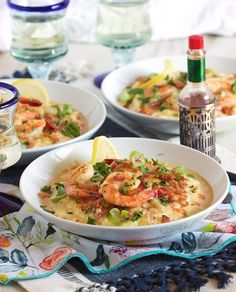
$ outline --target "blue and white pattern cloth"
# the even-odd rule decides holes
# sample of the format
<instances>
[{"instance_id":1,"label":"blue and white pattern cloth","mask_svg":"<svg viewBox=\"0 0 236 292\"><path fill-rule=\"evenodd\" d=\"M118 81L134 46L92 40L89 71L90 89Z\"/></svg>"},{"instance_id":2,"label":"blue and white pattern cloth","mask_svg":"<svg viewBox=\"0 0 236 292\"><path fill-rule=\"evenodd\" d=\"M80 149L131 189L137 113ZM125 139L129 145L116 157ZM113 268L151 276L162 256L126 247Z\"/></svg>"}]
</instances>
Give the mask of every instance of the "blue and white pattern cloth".
<instances>
[{"instance_id":1,"label":"blue and white pattern cloth","mask_svg":"<svg viewBox=\"0 0 236 292\"><path fill-rule=\"evenodd\" d=\"M96 274L105 273L116 270L132 261L148 255L163 254L181 257L188 259L215 254L229 244L236 241L236 216L234 202L236 202L236 186L232 186L232 200L223 204L206 218L206 221L201 222L198 227L197 231L190 231L170 236L164 239L139 242L117 243L96 241L76 235L60 230L45 220L26 204L22 207L20 211L5 216L0 219L0 283L6 284L13 280L17 281L21 280L47 277L55 272L66 262L72 257L76 257L80 258L91 272Z\"/></svg>"}]
</instances>

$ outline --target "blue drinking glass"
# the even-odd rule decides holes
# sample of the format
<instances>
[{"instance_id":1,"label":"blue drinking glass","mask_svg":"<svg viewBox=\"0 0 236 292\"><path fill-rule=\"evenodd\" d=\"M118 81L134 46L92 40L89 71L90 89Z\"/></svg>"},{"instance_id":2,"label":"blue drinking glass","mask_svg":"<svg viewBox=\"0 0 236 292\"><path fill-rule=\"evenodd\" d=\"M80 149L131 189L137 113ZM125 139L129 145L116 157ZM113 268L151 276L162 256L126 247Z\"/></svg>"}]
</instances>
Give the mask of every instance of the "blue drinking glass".
<instances>
[{"instance_id":1,"label":"blue drinking glass","mask_svg":"<svg viewBox=\"0 0 236 292\"><path fill-rule=\"evenodd\" d=\"M12 39L10 52L13 57L22 62L26 63L31 76L38 79L48 79L51 69L51 63L60 59L67 54L68 48L65 32L65 15L69 2L69 0L7 0L8 6L10 10L12 31Z\"/></svg>"}]
</instances>

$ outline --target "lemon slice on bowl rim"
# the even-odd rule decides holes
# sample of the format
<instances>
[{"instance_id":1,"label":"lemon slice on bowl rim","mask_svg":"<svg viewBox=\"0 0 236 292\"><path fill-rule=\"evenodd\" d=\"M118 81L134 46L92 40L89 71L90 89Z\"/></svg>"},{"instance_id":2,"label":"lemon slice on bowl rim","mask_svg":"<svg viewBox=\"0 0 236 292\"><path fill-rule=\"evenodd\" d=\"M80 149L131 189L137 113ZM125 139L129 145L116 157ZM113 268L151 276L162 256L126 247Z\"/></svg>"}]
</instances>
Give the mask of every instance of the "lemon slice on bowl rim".
<instances>
[{"instance_id":1,"label":"lemon slice on bowl rim","mask_svg":"<svg viewBox=\"0 0 236 292\"><path fill-rule=\"evenodd\" d=\"M91 163L94 164L97 162L99 162L109 158L118 159L119 157L118 153L115 147L111 142L106 136L99 136L94 138L93 143L92 150Z\"/></svg>"},{"instance_id":2,"label":"lemon slice on bowl rim","mask_svg":"<svg viewBox=\"0 0 236 292\"><path fill-rule=\"evenodd\" d=\"M139 85L140 88L144 88L145 89L149 87L149 88L156 84L158 82L166 78L168 74L173 71L173 61L171 59L167 59L166 61L166 65L165 70L160 73L157 75L151 78L151 79L144 83Z\"/></svg>"},{"instance_id":3,"label":"lemon slice on bowl rim","mask_svg":"<svg viewBox=\"0 0 236 292\"><path fill-rule=\"evenodd\" d=\"M20 96L25 97L29 99L36 99L40 101L46 106L50 105L50 101L48 93L46 89L43 85L43 84L36 80L29 78L22 78L24 79L19 79L13 82L12 85L17 88L20 94Z\"/></svg>"}]
</instances>

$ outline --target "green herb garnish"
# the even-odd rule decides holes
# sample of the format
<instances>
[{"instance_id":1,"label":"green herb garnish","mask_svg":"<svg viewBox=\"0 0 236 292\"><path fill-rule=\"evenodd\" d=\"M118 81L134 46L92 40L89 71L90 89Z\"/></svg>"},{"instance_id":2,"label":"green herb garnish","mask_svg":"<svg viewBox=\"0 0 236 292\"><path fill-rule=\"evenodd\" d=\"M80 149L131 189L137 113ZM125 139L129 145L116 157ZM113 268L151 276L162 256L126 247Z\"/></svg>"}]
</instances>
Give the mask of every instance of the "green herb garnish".
<instances>
[{"instance_id":1,"label":"green herb garnish","mask_svg":"<svg viewBox=\"0 0 236 292\"><path fill-rule=\"evenodd\" d=\"M141 96L138 98L141 102L142 105L144 105L148 103L149 102L149 98L147 98L142 95L143 96Z\"/></svg>"},{"instance_id":2,"label":"green herb garnish","mask_svg":"<svg viewBox=\"0 0 236 292\"><path fill-rule=\"evenodd\" d=\"M163 102L160 107L160 111L163 111L167 109L167 106L165 102Z\"/></svg>"},{"instance_id":3,"label":"green herb garnish","mask_svg":"<svg viewBox=\"0 0 236 292\"><path fill-rule=\"evenodd\" d=\"M169 172L169 170L166 166L162 165L161 166L158 172L159 172L160 175L165 173Z\"/></svg>"},{"instance_id":4,"label":"green herb garnish","mask_svg":"<svg viewBox=\"0 0 236 292\"><path fill-rule=\"evenodd\" d=\"M70 115L72 113L72 109L70 105L68 104L63 104L62 109L58 108L59 111L57 112L57 116L61 119L68 115Z\"/></svg>"},{"instance_id":5,"label":"green herb garnish","mask_svg":"<svg viewBox=\"0 0 236 292\"><path fill-rule=\"evenodd\" d=\"M26 141L22 141L21 144L25 149L29 144L30 143Z\"/></svg>"},{"instance_id":6,"label":"green herb garnish","mask_svg":"<svg viewBox=\"0 0 236 292\"><path fill-rule=\"evenodd\" d=\"M119 192L124 195L127 194L127 189L125 188L121 188L120 187Z\"/></svg>"},{"instance_id":7,"label":"green herb garnish","mask_svg":"<svg viewBox=\"0 0 236 292\"><path fill-rule=\"evenodd\" d=\"M152 159L152 162L154 166L156 166L160 164L158 160L156 160Z\"/></svg>"},{"instance_id":8,"label":"green herb garnish","mask_svg":"<svg viewBox=\"0 0 236 292\"><path fill-rule=\"evenodd\" d=\"M51 193L51 186L50 185L46 185L42 188L41 189L42 192Z\"/></svg>"},{"instance_id":9,"label":"green herb garnish","mask_svg":"<svg viewBox=\"0 0 236 292\"><path fill-rule=\"evenodd\" d=\"M137 213L136 211L130 219L132 222L137 221L143 214L143 212L141 211L137 211Z\"/></svg>"},{"instance_id":10,"label":"green herb garnish","mask_svg":"<svg viewBox=\"0 0 236 292\"><path fill-rule=\"evenodd\" d=\"M96 225L96 222L94 218L88 217L87 222L87 224Z\"/></svg>"},{"instance_id":11,"label":"green herb garnish","mask_svg":"<svg viewBox=\"0 0 236 292\"><path fill-rule=\"evenodd\" d=\"M159 91L159 90L156 86L152 86L151 89L153 93L155 93Z\"/></svg>"},{"instance_id":12,"label":"green herb garnish","mask_svg":"<svg viewBox=\"0 0 236 292\"><path fill-rule=\"evenodd\" d=\"M169 185L169 182L165 180L161 180L160 185L165 186Z\"/></svg>"},{"instance_id":13,"label":"green herb garnish","mask_svg":"<svg viewBox=\"0 0 236 292\"><path fill-rule=\"evenodd\" d=\"M98 182L105 178L107 175L111 173L111 169L109 165L103 162L97 162L97 163L93 165L94 171L95 171L93 176L90 180L93 182Z\"/></svg>"},{"instance_id":14,"label":"green herb garnish","mask_svg":"<svg viewBox=\"0 0 236 292\"><path fill-rule=\"evenodd\" d=\"M62 134L64 134L66 136L73 138L80 136L80 128L76 123L70 122L71 123L66 123L66 125L62 128L61 129Z\"/></svg>"},{"instance_id":15,"label":"green herb garnish","mask_svg":"<svg viewBox=\"0 0 236 292\"><path fill-rule=\"evenodd\" d=\"M42 205L39 206L45 211L52 214L55 214L55 212L51 210L48 209Z\"/></svg>"},{"instance_id":16,"label":"green herb garnish","mask_svg":"<svg viewBox=\"0 0 236 292\"><path fill-rule=\"evenodd\" d=\"M169 204L170 203L168 199L166 198L159 198L161 204L165 206Z\"/></svg>"}]
</instances>

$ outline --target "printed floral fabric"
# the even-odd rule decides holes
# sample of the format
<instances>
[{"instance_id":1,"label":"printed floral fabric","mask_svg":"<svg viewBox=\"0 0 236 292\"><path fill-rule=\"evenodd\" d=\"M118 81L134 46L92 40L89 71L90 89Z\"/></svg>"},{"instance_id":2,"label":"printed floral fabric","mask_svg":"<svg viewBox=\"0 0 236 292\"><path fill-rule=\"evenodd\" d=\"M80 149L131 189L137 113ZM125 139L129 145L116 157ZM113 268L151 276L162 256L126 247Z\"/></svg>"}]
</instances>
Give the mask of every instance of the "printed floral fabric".
<instances>
[{"instance_id":1,"label":"printed floral fabric","mask_svg":"<svg viewBox=\"0 0 236 292\"><path fill-rule=\"evenodd\" d=\"M236 186L232 186L232 196L221 204L219 208L212 213L202 222L198 226L197 231L188 231L160 240L155 240L139 242L133 242L115 243L98 241L86 238L60 230L37 214L32 208L25 204L19 212L13 213L3 217L0 220L0 283L5 284L13 280L20 280L47 277L56 271L67 261L72 257L76 257L80 258L91 272L98 274L115 270L135 259L152 254L165 254L187 258L194 258L205 255L210 255L216 253L228 244L236 240L236 215L234 202L236 202Z\"/></svg>"}]
</instances>

